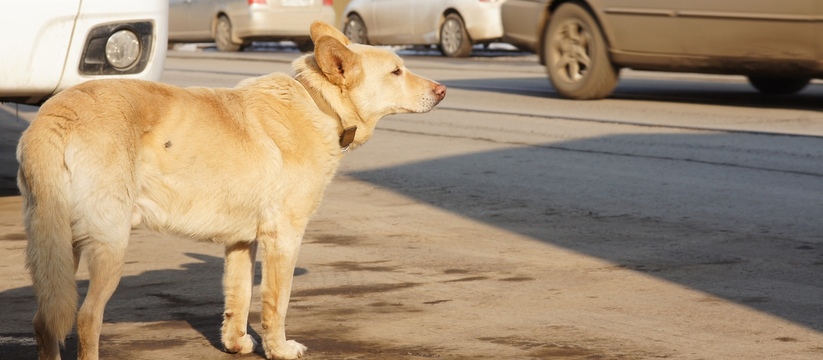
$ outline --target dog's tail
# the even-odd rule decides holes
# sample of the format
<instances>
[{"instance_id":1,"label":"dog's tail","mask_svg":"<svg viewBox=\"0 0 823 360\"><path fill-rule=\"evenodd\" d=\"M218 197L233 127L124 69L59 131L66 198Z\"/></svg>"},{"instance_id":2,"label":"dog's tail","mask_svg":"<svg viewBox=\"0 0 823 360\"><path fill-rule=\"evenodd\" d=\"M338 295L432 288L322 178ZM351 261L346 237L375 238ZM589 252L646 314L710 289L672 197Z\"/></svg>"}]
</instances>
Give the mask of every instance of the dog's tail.
<instances>
[{"instance_id":1,"label":"dog's tail","mask_svg":"<svg viewBox=\"0 0 823 360\"><path fill-rule=\"evenodd\" d=\"M67 118L58 114L50 114L45 105L41 113L21 138L17 151L17 158L20 165L18 176L18 185L22 195L24 223L28 239L26 254L26 265L30 272L38 305L34 323L38 341L56 341L62 344L73 326L77 310L78 297L75 279L76 266L72 238L69 186L70 182L69 173L65 163L67 139Z\"/></svg>"}]
</instances>

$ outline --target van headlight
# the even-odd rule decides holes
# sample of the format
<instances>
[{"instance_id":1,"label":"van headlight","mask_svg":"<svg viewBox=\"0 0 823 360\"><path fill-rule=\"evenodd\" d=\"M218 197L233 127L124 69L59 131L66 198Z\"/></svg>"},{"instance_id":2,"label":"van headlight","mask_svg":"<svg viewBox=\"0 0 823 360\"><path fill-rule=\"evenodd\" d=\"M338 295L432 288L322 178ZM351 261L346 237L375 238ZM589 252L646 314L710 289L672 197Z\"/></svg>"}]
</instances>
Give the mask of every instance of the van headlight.
<instances>
[{"instance_id":1,"label":"van headlight","mask_svg":"<svg viewBox=\"0 0 823 360\"><path fill-rule=\"evenodd\" d=\"M129 30L119 30L111 35L106 42L105 49L106 59L110 65L119 70L124 70L129 68L136 63L140 56L140 42L138 36L133 32Z\"/></svg>"},{"instance_id":2,"label":"van headlight","mask_svg":"<svg viewBox=\"0 0 823 360\"><path fill-rule=\"evenodd\" d=\"M79 74L84 75L113 75L136 74L142 72L148 64L155 38L153 21L145 20L120 23L112 23L99 25L90 30L87 36L83 52L79 64Z\"/></svg>"}]
</instances>

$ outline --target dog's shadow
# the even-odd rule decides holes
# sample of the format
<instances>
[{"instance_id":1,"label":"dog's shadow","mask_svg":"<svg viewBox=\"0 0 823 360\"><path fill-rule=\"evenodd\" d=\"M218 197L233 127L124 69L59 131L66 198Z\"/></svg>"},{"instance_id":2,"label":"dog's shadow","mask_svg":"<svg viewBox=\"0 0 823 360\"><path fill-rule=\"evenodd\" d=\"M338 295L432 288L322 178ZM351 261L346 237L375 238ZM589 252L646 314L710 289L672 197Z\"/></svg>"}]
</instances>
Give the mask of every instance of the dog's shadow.
<instances>
[{"instance_id":1,"label":"dog's shadow","mask_svg":"<svg viewBox=\"0 0 823 360\"><path fill-rule=\"evenodd\" d=\"M220 330L222 324L223 298L222 286L223 258L203 254L187 253L195 261L183 264L181 269L150 270L134 276L124 276L111 300L107 304L104 323L142 323L150 332L153 327L160 331L165 331L172 327L189 327L200 333L216 349L223 351ZM36 349L31 323L36 307L33 288L28 286L0 292L0 301L4 326L0 327L0 359L27 359L36 358ZM77 352L76 332L72 332L66 341L63 351L64 359L74 359ZM88 288L88 280L77 281L81 303ZM249 320L250 324L260 323L259 312L252 311ZM260 262L256 262L255 285L260 284ZM295 268L295 277L307 273L304 268ZM249 332L258 341L260 336L250 327ZM264 356L262 348L258 346L255 351L256 355ZM101 337L101 343L106 343L105 330ZM106 348L101 347L101 354Z\"/></svg>"}]
</instances>

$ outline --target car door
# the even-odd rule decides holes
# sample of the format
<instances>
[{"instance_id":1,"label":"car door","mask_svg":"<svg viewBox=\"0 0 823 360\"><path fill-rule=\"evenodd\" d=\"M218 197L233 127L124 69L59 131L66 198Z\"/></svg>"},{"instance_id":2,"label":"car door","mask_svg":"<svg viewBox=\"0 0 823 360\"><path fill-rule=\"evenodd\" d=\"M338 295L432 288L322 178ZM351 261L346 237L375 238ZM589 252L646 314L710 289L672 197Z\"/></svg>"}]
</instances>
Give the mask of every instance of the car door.
<instances>
[{"instance_id":1,"label":"car door","mask_svg":"<svg viewBox=\"0 0 823 360\"><path fill-rule=\"evenodd\" d=\"M679 19L675 17L675 5L681 2L672 0L667 1L653 0L592 0L593 7L604 29L613 53L626 53L679 54L682 50L682 39L678 30L680 30Z\"/></svg>"},{"instance_id":2,"label":"car door","mask_svg":"<svg viewBox=\"0 0 823 360\"><path fill-rule=\"evenodd\" d=\"M439 43L440 19L445 9L453 5L454 1L446 1L439 0L435 1L416 1L412 6L409 18L411 20L413 30L407 43L414 44L435 44Z\"/></svg>"},{"instance_id":3,"label":"car door","mask_svg":"<svg viewBox=\"0 0 823 360\"><path fill-rule=\"evenodd\" d=\"M169 40L210 41L212 37L211 28L215 14L214 10L217 5L217 0L169 0Z\"/></svg>"},{"instance_id":4,"label":"car door","mask_svg":"<svg viewBox=\"0 0 823 360\"><path fill-rule=\"evenodd\" d=\"M540 27L547 4L547 0L507 0L501 7L501 16L504 29L504 40L511 43L520 48L532 51L536 51L538 42L543 33L543 28Z\"/></svg>"},{"instance_id":5,"label":"car door","mask_svg":"<svg viewBox=\"0 0 823 360\"><path fill-rule=\"evenodd\" d=\"M372 15L375 26L368 29L370 40L377 44L406 44L412 36L413 30L413 22L410 20L413 9L414 0L374 0Z\"/></svg>"},{"instance_id":6,"label":"car door","mask_svg":"<svg viewBox=\"0 0 823 360\"><path fill-rule=\"evenodd\" d=\"M819 17L814 11L818 0L749 0L745 1L723 0L680 0L678 7L677 14L681 21L681 30L684 35L684 54L699 56L772 59L812 60L816 58L817 24Z\"/></svg>"},{"instance_id":7,"label":"car door","mask_svg":"<svg viewBox=\"0 0 823 360\"><path fill-rule=\"evenodd\" d=\"M169 0L169 40L189 40L192 36L193 30L189 21L189 8L190 10L192 0Z\"/></svg>"}]
</instances>

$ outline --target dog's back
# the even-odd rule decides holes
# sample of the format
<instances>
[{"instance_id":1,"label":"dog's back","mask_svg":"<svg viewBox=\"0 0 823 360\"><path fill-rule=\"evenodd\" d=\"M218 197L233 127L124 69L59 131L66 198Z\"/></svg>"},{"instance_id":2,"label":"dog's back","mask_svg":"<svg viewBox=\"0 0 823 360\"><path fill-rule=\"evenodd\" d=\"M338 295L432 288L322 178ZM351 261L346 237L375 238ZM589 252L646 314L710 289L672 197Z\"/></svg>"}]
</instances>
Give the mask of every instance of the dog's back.
<instances>
[{"instance_id":1,"label":"dog's back","mask_svg":"<svg viewBox=\"0 0 823 360\"><path fill-rule=\"evenodd\" d=\"M77 312L77 293L74 276L81 252L97 258L89 264L105 264L106 269L90 269L91 274L119 276L121 258L132 226L141 223L155 230L205 240L244 239L253 240L257 234L260 208L274 207L275 191L284 191L279 178L284 161L312 172L321 170L311 157L317 152L327 153L337 148L335 137L318 137L309 118L320 115L309 96L294 79L282 73L244 81L234 89L184 88L135 80L102 80L88 82L62 92L44 104L18 144L18 185L23 196L24 221L29 239L26 257L38 301L35 328L39 343L54 347L42 352L54 354L61 340L71 331ZM89 290L102 292L107 300L116 283ZM289 173L295 178L311 176L293 168ZM322 191L310 189L319 195L306 206L317 202ZM77 321L84 321L82 308Z\"/></svg>"}]
</instances>

